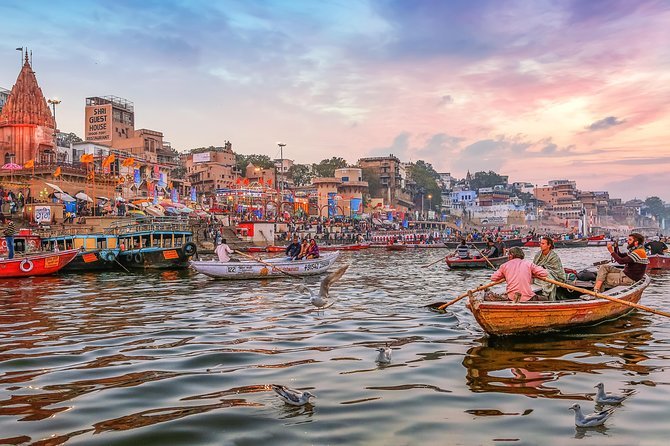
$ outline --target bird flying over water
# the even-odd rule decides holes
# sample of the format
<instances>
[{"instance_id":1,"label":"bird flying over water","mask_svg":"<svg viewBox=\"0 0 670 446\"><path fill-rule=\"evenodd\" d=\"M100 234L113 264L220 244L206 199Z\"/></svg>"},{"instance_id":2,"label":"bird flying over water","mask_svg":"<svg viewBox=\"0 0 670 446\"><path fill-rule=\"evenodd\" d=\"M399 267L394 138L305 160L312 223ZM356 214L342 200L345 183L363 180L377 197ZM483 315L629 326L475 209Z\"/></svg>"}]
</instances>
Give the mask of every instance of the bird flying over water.
<instances>
[{"instance_id":1,"label":"bird flying over water","mask_svg":"<svg viewBox=\"0 0 670 446\"><path fill-rule=\"evenodd\" d=\"M328 302L329 294L329 290L332 284L343 276L350 265L344 265L328 275L321 281L320 286L319 294L315 295L309 288L302 284L298 285L298 289L302 292L308 293L310 296L310 302L318 308L323 308L332 305L332 302Z\"/></svg>"},{"instance_id":2,"label":"bird flying over water","mask_svg":"<svg viewBox=\"0 0 670 446\"><path fill-rule=\"evenodd\" d=\"M596 403L601 404L606 404L613 405L618 404L624 401L626 397L621 395L617 395L610 393L606 393L604 389L604 385L601 381L601 383L597 383L594 387L598 389L595 399Z\"/></svg>"},{"instance_id":3,"label":"bird flying over water","mask_svg":"<svg viewBox=\"0 0 670 446\"><path fill-rule=\"evenodd\" d=\"M306 404L310 403L310 398L315 398L317 397L308 391L302 391L295 389L290 388L282 385L277 385L273 384L272 389L287 403L291 405L298 406L302 406Z\"/></svg>"},{"instance_id":4,"label":"bird flying over water","mask_svg":"<svg viewBox=\"0 0 670 446\"><path fill-rule=\"evenodd\" d=\"M610 409L585 415L582 413L581 408L579 404L575 403L568 410L574 410L575 414L575 425L578 427L593 427L602 425L613 413L614 409Z\"/></svg>"},{"instance_id":5,"label":"bird flying over water","mask_svg":"<svg viewBox=\"0 0 670 446\"><path fill-rule=\"evenodd\" d=\"M375 349L379 352L376 359L376 362L382 364L389 364L391 361L392 350L387 343L385 347L382 347Z\"/></svg>"}]
</instances>

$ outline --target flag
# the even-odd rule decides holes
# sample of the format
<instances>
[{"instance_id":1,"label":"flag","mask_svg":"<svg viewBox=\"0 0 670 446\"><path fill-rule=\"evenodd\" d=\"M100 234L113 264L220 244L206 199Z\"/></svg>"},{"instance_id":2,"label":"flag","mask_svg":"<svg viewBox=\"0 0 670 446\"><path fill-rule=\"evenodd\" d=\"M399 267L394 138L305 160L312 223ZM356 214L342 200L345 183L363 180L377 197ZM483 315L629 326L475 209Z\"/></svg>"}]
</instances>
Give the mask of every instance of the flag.
<instances>
[{"instance_id":1,"label":"flag","mask_svg":"<svg viewBox=\"0 0 670 446\"><path fill-rule=\"evenodd\" d=\"M111 165L111 163L115 161L115 155L113 154L108 155L103 161L102 165L103 167L107 167Z\"/></svg>"},{"instance_id":2,"label":"flag","mask_svg":"<svg viewBox=\"0 0 670 446\"><path fill-rule=\"evenodd\" d=\"M158 204L158 187L156 184L154 187L153 200L153 204L156 205Z\"/></svg>"},{"instance_id":3,"label":"flag","mask_svg":"<svg viewBox=\"0 0 670 446\"><path fill-rule=\"evenodd\" d=\"M271 186L272 184L272 179L268 179L267 182L267 186Z\"/></svg>"},{"instance_id":4,"label":"flag","mask_svg":"<svg viewBox=\"0 0 670 446\"><path fill-rule=\"evenodd\" d=\"M53 175L54 177L58 177L61 176L61 168L59 165L54 172Z\"/></svg>"},{"instance_id":5,"label":"flag","mask_svg":"<svg viewBox=\"0 0 670 446\"><path fill-rule=\"evenodd\" d=\"M171 199L173 203L177 203L179 201L177 191L176 189L172 189L171 194Z\"/></svg>"},{"instance_id":6,"label":"flag","mask_svg":"<svg viewBox=\"0 0 670 446\"><path fill-rule=\"evenodd\" d=\"M140 171L139 169L134 169L134 183L139 186L141 184L141 180Z\"/></svg>"},{"instance_id":7,"label":"flag","mask_svg":"<svg viewBox=\"0 0 670 446\"><path fill-rule=\"evenodd\" d=\"M192 186L190 192L190 200L194 202L197 201L197 196L195 187Z\"/></svg>"},{"instance_id":8,"label":"flag","mask_svg":"<svg viewBox=\"0 0 670 446\"><path fill-rule=\"evenodd\" d=\"M238 185L240 185L242 182L242 178L238 177L237 176L235 184L236 183Z\"/></svg>"},{"instance_id":9,"label":"flag","mask_svg":"<svg viewBox=\"0 0 670 446\"><path fill-rule=\"evenodd\" d=\"M259 180L259 184L263 185L264 183L264 181L263 177L260 177Z\"/></svg>"},{"instance_id":10,"label":"flag","mask_svg":"<svg viewBox=\"0 0 670 446\"><path fill-rule=\"evenodd\" d=\"M92 154L82 154L80 158L80 162L85 163L89 163L94 161L94 158Z\"/></svg>"},{"instance_id":11,"label":"flag","mask_svg":"<svg viewBox=\"0 0 670 446\"><path fill-rule=\"evenodd\" d=\"M153 172L154 170L154 177L157 178L161 175L160 174L159 165L154 165Z\"/></svg>"},{"instance_id":12,"label":"flag","mask_svg":"<svg viewBox=\"0 0 670 446\"><path fill-rule=\"evenodd\" d=\"M249 185L249 180L248 178L244 178L243 183L245 186L248 185Z\"/></svg>"},{"instance_id":13,"label":"flag","mask_svg":"<svg viewBox=\"0 0 670 446\"><path fill-rule=\"evenodd\" d=\"M126 159L122 162L122 166L127 167L131 167L134 163L135 162L134 158L131 157Z\"/></svg>"},{"instance_id":14,"label":"flag","mask_svg":"<svg viewBox=\"0 0 670 446\"><path fill-rule=\"evenodd\" d=\"M34 160L31 159L26 162L23 167L27 169L32 168L34 168Z\"/></svg>"},{"instance_id":15,"label":"flag","mask_svg":"<svg viewBox=\"0 0 670 446\"><path fill-rule=\"evenodd\" d=\"M146 180L148 196L151 197L153 196L153 192L154 190L152 181L149 179Z\"/></svg>"}]
</instances>

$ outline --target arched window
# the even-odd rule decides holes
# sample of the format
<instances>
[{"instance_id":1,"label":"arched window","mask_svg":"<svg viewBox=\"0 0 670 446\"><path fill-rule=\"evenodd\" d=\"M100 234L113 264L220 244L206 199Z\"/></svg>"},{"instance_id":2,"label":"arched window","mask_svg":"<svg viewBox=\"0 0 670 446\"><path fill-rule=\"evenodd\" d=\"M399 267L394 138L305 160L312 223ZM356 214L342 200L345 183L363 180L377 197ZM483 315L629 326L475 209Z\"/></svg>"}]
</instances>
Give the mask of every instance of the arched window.
<instances>
[{"instance_id":1,"label":"arched window","mask_svg":"<svg viewBox=\"0 0 670 446\"><path fill-rule=\"evenodd\" d=\"M6 164L11 162L11 158L12 158L10 153L8 152L6 152L4 158L4 163Z\"/></svg>"}]
</instances>

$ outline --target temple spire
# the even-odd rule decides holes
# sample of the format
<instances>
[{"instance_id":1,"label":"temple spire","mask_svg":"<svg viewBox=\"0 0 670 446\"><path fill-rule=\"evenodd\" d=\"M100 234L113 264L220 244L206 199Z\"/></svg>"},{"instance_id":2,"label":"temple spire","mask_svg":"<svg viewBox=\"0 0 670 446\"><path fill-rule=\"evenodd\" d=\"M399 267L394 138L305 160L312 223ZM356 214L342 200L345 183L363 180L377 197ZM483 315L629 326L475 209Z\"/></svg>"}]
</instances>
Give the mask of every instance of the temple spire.
<instances>
[{"instance_id":1,"label":"temple spire","mask_svg":"<svg viewBox=\"0 0 670 446\"><path fill-rule=\"evenodd\" d=\"M29 60L28 50L26 49L24 55L25 61L17 80L13 87L6 103L0 114L0 126L7 125L18 125L30 124L55 129L55 122L51 111L39 85Z\"/></svg>"}]
</instances>

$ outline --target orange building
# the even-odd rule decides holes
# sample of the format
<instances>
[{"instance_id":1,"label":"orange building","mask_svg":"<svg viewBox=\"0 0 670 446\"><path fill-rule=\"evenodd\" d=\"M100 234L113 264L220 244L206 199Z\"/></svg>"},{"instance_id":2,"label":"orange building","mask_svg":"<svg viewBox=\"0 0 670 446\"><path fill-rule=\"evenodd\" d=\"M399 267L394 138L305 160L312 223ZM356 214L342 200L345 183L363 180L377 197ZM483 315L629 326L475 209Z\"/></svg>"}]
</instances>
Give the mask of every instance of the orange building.
<instances>
[{"instance_id":1,"label":"orange building","mask_svg":"<svg viewBox=\"0 0 670 446\"><path fill-rule=\"evenodd\" d=\"M228 144L224 148L217 150L213 150L196 153L189 153L185 158L186 176L191 185L195 187L197 192L211 194L214 190L233 186L237 177L235 170L236 162L235 154Z\"/></svg>"},{"instance_id":2,"label":"orange building","mask_svg":"<svg viewBox=\"0 0 670 446\"><path fill-rule=\"evenodd\" d=\"M55 159L55 121L47 102L39 86L34 72L31 66L26 52L24 64L0 114L0 153L3 163L14 163L22 165L31 160L38 162L44 162ZM10 172L0 172L4 176L9 176Z\"/></svg>"}]
</instances>

